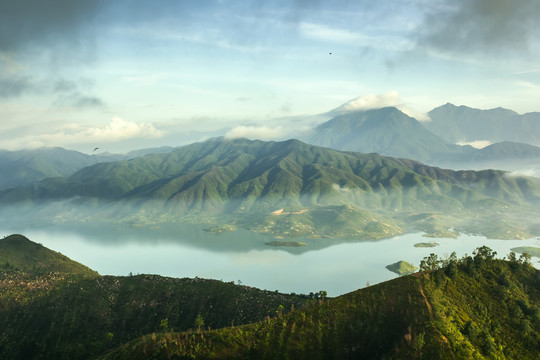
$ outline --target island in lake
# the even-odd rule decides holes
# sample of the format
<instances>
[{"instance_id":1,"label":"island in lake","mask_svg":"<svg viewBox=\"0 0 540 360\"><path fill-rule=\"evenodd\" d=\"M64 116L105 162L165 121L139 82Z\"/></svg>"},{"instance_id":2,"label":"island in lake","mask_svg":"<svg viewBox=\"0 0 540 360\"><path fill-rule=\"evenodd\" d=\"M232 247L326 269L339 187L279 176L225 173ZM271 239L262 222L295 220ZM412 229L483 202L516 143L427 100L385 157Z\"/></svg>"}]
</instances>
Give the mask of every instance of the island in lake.
<instances>
[{"instance_id":1,"label":"island in lake","mask_svg":"<svg viewBox=\"0 0 540 360\"><path fill-rule=\"evenodd\" d=\"M302 247L307 245L307 244L303 242L293 241L272 241L270 242L266 242L265 245L279 247L279 246L288 247Z\"/></svg>"},{"instance_id":2,"label":"island in lake","mask_svg":"<svg viewBox=\"0 0 540 360\"><path fill-rule=\"evenodd\" d=\"M439 244L435 242L419 242L421 243L416 243L415 242L414 247L423 248L429 248L439 246Z\"/></svg>"},{"instance_id":3,"label":"island in lake","mask_svg":"<svg viewBox=\"0 0 540 360\"><path fill-rule=\"evenodd\" d=\"M418 269L417 267L412 264L402 260L392 264L386 266L387 269L401 276L411 274L417 271Z\"/></svg>"},{"instance_id":4,"label":"island in lake","mask_svg":"<svg viewBox=\"0 0 540 360\"><path fill-rule=\"evenodd\" d=\"M522 246L524 247L519 247L511 248L511 252L512 251L522 254L527 253L532 256L535 257L540 257L540 249L539 247L527 246Z\"/></svg>"}]
</instances>

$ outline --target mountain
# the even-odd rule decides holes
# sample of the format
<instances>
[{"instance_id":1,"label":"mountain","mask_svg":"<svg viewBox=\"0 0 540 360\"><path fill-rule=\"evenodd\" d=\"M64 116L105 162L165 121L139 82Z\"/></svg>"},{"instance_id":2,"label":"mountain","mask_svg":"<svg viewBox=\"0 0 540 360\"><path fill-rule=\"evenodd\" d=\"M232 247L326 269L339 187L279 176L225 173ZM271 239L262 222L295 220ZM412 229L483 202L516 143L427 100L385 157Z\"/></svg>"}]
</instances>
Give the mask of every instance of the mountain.
<instances>
[{"instance_id":1,"label":"mountain","mask_svg":"<svg viewBox=\"0 0 540 360\"><path fill-rule=\"evenodd\" d=\"M93 357L130 340L146 334L167 331L184 331L201 326L205 329L239 325L260 321L269 316L274 316L280 307L287 313L291 308L301 309L307 301L307 297L285 294L226 283L217 280L168 278L155 275L141 275L124 277L112 276L100 276L95 272L19 235L12 235L0 241L0 264L11 263L17 266L0 267L0 359L84 359ZM78 265L83 271L73 271ZM69 262L73 268L66 267Z\"/></svg>"},{"instance_id":2,"label":"mountain","mask_svg":"<svg viewBox=\"0 0 540 360\"><path fill-rule=\"evenodd\" d=\"M96 276L99 275L94 271L81 264L74 261L59 253L55 252L29 240L24 236L15 234L5 237L0 240L0 269L11 269L28 273L36 274L57 273L74 274Z\"/></svg>"},{"instance_id":3,"label":"mountain","mask_svg":"<svg viewBox=\"0 0 540 360\"><path fill-rule=\"evenodd\" d=\"M100 162L118 160L122 158L121 156L108 154L96 155L89 155L74 151L56 147L54 148L43 148L32 150L8 151L4 150L0 150L0 172L2 175L0 178L0 189L6 189L12 187L24 185L29 185L46 178L68 176L85 167Z\"/></svg>"},{"instance_id":4,"label":"mountain","mask_svg":"<svg viewBox=\"0 0 540 360\"><path fill-rule=\"evenodd\" d=\"M116 161L125 159L129 159L153 153L164 153L172 151L173 147L165 147L142 149L131 151L125 154L120 154L102 153L90 155L58 147L50 148L41 148L33 150L24 150L14 151L0 150L0 172L2 175L0 178L0 190L23 185L29 185L46 178L68 176L85 167L101 162Z\"/></svg>"},{"instance_id":5,"label":"mountain","mask_svg":"<svg viewBox=\"0 0 540 360\"><path fill-rule=\"evenodd\" d=\"M7 190L0 193L0 203L5 221L17 221L22 215L28 221L33 211L39 219L50 215L54 221L71 221L75 219L118 220L150 223L186 219L193 221L214 221L234 224L249 229L281 235L352 235L370 239L390 236L401 233L414 224L409 215L427 212L441 215L438 226L420 219L422 229L433 228L433 233L475 220L482 216L507 216L499 237L531 237L530 229L536 228L525 223L526 219L534 219L540 202L540 179L508 176L502 171L454 171L431 167L410 160L389 158L378 155L345 152L309 145L296 140L277 142L214 139L179 148L167 154L153 154L129 160L96 164L82 169L71 176L44 180L32 186Z\"/></svg>"},{"instance_id":6,"label":"mountain","mask_svg":"<svg viewBox=\"0 0 540 360\"><path fill-rule=\"evenodd\" d=\"M521 115L511 110L500 108L485 110L476 109L465 106L458 106L448 103L430 111L428 114L432 121L423 123L427 129L436 134L446 141L453 144L460 142L471 142L481 140L486 140L493 143L506 141L526 143L531 145L540 146L540 112L534 112Z\"/></svg>"},{"instance_id":7,"label":"mountain","mask_svg":"<svg viewBox=\"0 0 540 360\"><path fill-rule=\"evenodd\" d=\"M421 262L421 272L382 283L329 299L324 290L308 295L288 295L214 280L168 278L155 275L142 275L122 277L72 273L47 273L0 267L0 359L206 359L283 358L306 359L354 358L445 359L493 358L506 359L536 359L540 342L540 271L532 267L526 257L509 256L510 261L496 260L493 250L481 246L472 255L457 259L454 254L442 261L432 254ZM19 235L9 237L10 259L20 258L19 262L26 262L28 247L40 248L42 252L53 252ZM46 268L55 268L58 259L52 257L42 260ZM4 253L0 251L0 263L5 263Z\"/></svg>"},{"instance_id":8,"label":"mountain","mask_svg":"<svg viewBox=\"0 0 540 360\"><path fill-rule=\"evenodd\" d=\"M374 152L383 155L408 158L423 162L447 158L448 156L461 154L473 149L450 144L426 129L422 123L393 107L364 111L360 111L339 115L316 127L310 135L306 137L306 142L316 145L341 150L370 153Z\"/></svg>"},{"instance_id":9,"label":"mountain","mask_svg":"<svg viewBox=\"0 0 540 360\"><path fill-rule=\"evenodd\" d=\"M523 260L502 261L494 259L490 249L483 247L476 250L475 255L441 261L432 256L427 259L431 269L352 292L333 299L321 299L312 302L305 308L248 325L208 331L147 335L134 340L98 358L103 359L208 359L285 359L387 359L537 359L540 342L540 312L539 271Z\"/></svg>"}]
</instances>

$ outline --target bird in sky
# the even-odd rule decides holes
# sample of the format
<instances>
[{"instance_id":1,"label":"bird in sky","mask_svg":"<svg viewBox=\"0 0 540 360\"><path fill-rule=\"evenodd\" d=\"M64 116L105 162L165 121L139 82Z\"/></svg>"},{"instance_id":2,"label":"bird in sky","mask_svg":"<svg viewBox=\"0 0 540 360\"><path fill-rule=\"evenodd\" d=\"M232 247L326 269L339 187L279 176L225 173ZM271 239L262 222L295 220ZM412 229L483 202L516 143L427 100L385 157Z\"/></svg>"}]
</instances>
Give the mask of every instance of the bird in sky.
<instances>
[{"instance_id":1,"label":"bird in sky","mask_svg":"<svg viewBox=\"0 0 540 360\"><path fill-rule=\"evenodd\" d=\"M94 148L93 152L94 152L99 149L99 147L95 147L97 148Z\"/></svg>"}]
</instances>

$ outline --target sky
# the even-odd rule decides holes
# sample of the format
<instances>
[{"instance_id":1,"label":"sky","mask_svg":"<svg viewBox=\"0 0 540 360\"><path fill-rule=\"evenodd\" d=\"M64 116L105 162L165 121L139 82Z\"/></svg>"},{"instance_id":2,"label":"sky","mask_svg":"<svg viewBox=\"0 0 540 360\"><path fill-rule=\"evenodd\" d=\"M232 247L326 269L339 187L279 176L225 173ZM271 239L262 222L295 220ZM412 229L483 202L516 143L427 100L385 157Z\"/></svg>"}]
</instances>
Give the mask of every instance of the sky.
<instances>
[{"instance_id":1,"label":"sky","mask_svg":"<svg viewBox=\"0 0 540 360\"><path fill-rule=\"evenodd\" d=\"M94 0L0 0L0 148L12 150L45 146L59 146L88 153L98 146L102 151L119 152L163 145L176 146L217 135L272 139L286 138L325 119L325 114L336 108L353 110L395 105L422 121L430 121L424 113L447 102L484 109L503 107L522 113L540 111L540 26L540 2L536 0L416 0L355 1L279 0L200 0L196 1Z\"/></svg>"}]
</instances>

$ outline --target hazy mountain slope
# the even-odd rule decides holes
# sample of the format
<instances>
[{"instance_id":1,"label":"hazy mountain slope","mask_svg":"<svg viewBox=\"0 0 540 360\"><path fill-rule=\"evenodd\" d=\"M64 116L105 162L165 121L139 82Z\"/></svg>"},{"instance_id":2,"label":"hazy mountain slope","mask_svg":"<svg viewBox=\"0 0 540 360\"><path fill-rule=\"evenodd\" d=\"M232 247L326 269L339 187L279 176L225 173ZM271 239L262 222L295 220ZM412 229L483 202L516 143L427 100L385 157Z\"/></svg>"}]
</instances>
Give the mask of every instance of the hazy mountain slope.
<instances>
[{"instance_id":1,"label":"hazy mountain slope","mask_svg":"<svg viewBox=\"0 0 540 360\"><path fill-rule=\"evenodd\" d=\"M0 268L0 359L29 359L33 358L58 359L82 359L89 358L137 337L154 332L195 330L202 321L204 328L218 328L263 320L267 316L274 316L281 305L286 312L292 307L301 308L308 299L218 281L201 279L177 279L161 277L156 275L142 275L126 277L100 276L91 271L91 276L63 273L41 274L25 266L17 270ZM5 262L26 264L29 256L28 250L39 249L40 253L55 253L27 239L22 242L20 234L8 237L11 250L6 258L4 240L0 252L0 265ZM42 269L63 270L59 266L70 259L40 256ZM12 247L14 238L23 243Z\"/></svg>"},{"instance_id":2,"label":"hazy mountain slope","mask_svg":"<svg viewBox=\"0 0 540 360\"><path fill-rule=\"evenodd\" d=\"M51 148L41 148L33 150L26 150L12 151L0 150L0 190L18 186L29 185L46 178L68 176L83 168L97 163L129 159L154 153L166 153L172 151L173 147L152 148L136 150L123 154L100 153L90 155L71 150L67 150L59 147Z\"/></svg>"},{"instance_id":3,"label":"hazy mountain slope","mask_svg":"<svg viewBox=\"0 0 540 360\"><path fill-rule=\"evenodd\" d=\"M51 201L71 201L66 208L54 203L38 214L42 219L46 214L65 220L88 217L85 209L91 209L93 218L149 222L158 221L176 221L187 215L202 214L225 217L223 221L231 221L258 231L283 231L290 235L327 233L335 228L341 236L356 226L352 234L369 238L393 235L404 231L392 219L407 213L421 211L434 211L466 217L463 211L467 208L485 216L496 209L512 217L521 212L515 206L523 207L528 216L534 216L529 207L538 205L540 201L540 179L508 176L501 171L452 171L427 166L411 160L389 158L378 155L344 152L308 145L297 140L278 142L216 139L200 143L189 145L166 154L154 154L130 160L97 164L83 169L69 177L44 180L35 186L14 189L0 193L0 199L6 218L16 215L16 206L23 205L27 216L43 202L49 205ZM320 219L331 219L320 214L335 214L337 209L340 215L334 219L348 219L333 228L331 224ZM285 210L283 214L272 214L281 207ZM521 236L528 234L526 228Z\"/></svg>"},{"instance_id":4,"label":"hazy mountain slope","mask_svg":"<svg viewBox=\"0 0 540 360\"><path fill-rule=\"evenodd\" d=\"M423 123L427 129L436 134L449 143L466 142L470 142L480 140L487 140L493 142L499 142L508 141L525 143L537 146L540 146L540 113L529 113L520 115L513 111L501 108L486 110L475 109L465 106L458 106L448 103L448 104L435 108L428 113L432 121Z\"/></svg>"},{"instance_id":5,"label":"hazy mountain slope","mask_svg":"<svg viewBox=\"0 0 540 360\"><path fill-rule=\"evenodd\" d=\"M315 303L304 309L258 323L240 327L196 333L176 333L141 337L100 358L107 359L166 359L170 358L181 359L269 359L282 358L305 359L380 359L384 358L399 359L537 359L540 342L540 312L539 271L528 264L518 261L506 262L492 259L489 253L447 262L445 268L403 277L350 293L328 301Z\"/></svg>"},{"instance_id":6,"label":"hazy mountain slope","mask_svg":"<svg viewBox=\"0 0 540 360\"><path fill-rule=\"evenodd\" d=\"M8 151L4 150L0 150L0 189L4 189L17 186L28 185L48 177L55 177L68 176L85 167L100 162L118 160L122 158L121 156L109 154L95 155L89 155L74 151L57 147L55 148L43 148L32 150Z\"/></svg>"},{"instance_id":7,"label":"hazy mountain slope","mask_svg":"<svg viewBox=\"0 0 540 360\"><path fill-rule=\"evenodd\" d=\"M405 114L396 108L389 107L385 108L366 111L359 111L337 116L330 120L316 127L306 140L306 142L317 145L336 149L369 153L375 152L384 155L414 159L418 161L425 161L436 160L460 154L473 149L449 144L425 128L423 124Z\"/></svg>"}]
</instances>

